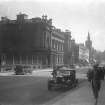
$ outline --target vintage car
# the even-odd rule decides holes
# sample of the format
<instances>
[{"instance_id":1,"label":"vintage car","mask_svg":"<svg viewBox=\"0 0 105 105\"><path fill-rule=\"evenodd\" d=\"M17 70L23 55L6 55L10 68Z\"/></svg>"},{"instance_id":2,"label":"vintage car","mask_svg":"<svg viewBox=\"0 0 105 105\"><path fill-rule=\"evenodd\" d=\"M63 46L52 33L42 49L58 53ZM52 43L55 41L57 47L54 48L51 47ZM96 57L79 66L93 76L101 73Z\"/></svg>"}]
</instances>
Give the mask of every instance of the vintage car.
<instances>
[{"instance_id":1,"label":"vintage car","mask_svg":"<svg viewBox=\"0 0 105 105\"><path fill-rule=\"evenodd\" d=\"M23 70L26 74L29 73L27 74L32 74L33 68L33 66L29 65L25 66L27 65L23 66Z\"/></svg>"},{"instance_id":2,"label":"vintage car","mask_svg":"<svg viewBox=\"0 0 105 105\"><path fill-rule=\"evenodd\" d=\"M32 74L33 68L32 66L26 65L28 66L24 65L26 66L20 65L16 65L15 68L15 74L18 75L19 75Z\"/></svg>"},{"instance_id":3,"label":"vintage car","mask_svg":"<svg viewBox=\"0 0 105 105\"><path fill-rule=\"evenodd\" d=\"M52 77L48 80L48 90L57 89L69 89L77 86L78 82L78 79L76 79L76 72L74 68L69 68L65 66L61 66L54 68L52 73Z\"/></svg>"},{"instance_id":4,"label":"vintage car","mask_svg":"<svg viewBox=\"0 0 105 105\"><path fill-rule=\"evenodd\" d=\"M15 74L18 75L24 75L25 73L23 69L23 66L19 65L16 65L14 71L15 69Z\"/></svg>"}]
</instances>

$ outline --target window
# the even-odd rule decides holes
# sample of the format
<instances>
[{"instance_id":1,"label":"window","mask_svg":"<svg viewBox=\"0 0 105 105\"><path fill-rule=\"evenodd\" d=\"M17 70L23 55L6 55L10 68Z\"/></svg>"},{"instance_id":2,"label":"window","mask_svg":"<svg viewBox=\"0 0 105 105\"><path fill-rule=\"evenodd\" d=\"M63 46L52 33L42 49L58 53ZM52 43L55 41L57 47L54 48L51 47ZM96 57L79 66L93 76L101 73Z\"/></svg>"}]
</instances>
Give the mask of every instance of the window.
<instances>
[{"instance_id":1,"label":"window","mask_svg":"<svg viewBox=\"0 0 105 105\"><path fill-rule=\"evenodd\" d=\"M53 45L55 50L56 47L56 43L54 39L54 41Z\"/></svg>"},{"instance_id":2,"label":"window","mask_svg":"<svg viewBox=\"0 0 105 105\"><path fill-rule=\"evenodd\" d=\"M7 56L6 59L6 64L13 64L13 57L11 56Z\"/></svg>"},{"instance_id":3,"label":"window","mask_svg":"<svg viewBox=\"0 0 105 105\"><path fill-rule=\"evenodd\" d=\"M61 50L63 51L64 50L63 47L63 43L61 46Z\"/></svg>"},{"instance_id":4,"label":"window","mask_svg":"<svg viewBox=\"0 0 105 105\"><path fill-rule=\"evenodd\" d=\"M36 55L33 55L33 64L36 64L37 63L37 59Z\"/></svg>"},{"instance_id":5,"label":"window","mask_svg":"<svg viewBox=\"0 0 105 105\"><path fill-rule=\"evenodd\" d=\"M26 56L21 56L22 65L23 64L27 64L27 61Z\"/></svg>"},{"instance_id":6,"label":"window","mask_svg":"<svg viewBox=\"0 0 105 105\"><path fill-rule=\"evenodd\" d=\"M46 45L46 32L44 30L43 35L43 46L45 49Z\"/></svg>"},{"instance_id":7,"label":"window","mask_svg":"<svg viewBox=\"0 0 105 105\"><path fill-rule=\"evenodd\" d=\"M20 59L19 56L14 56L14 62L15 64L19 64L20 63Z\"/></svg>"}]
</instances>

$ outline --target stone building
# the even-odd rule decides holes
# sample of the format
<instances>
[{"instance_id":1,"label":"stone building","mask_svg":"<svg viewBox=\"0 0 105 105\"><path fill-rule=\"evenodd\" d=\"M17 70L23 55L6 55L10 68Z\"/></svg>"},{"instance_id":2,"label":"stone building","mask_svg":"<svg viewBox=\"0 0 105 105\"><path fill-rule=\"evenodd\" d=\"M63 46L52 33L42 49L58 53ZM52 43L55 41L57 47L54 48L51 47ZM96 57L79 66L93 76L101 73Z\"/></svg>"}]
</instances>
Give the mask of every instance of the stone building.
<instances>
[{"instance_id":1,"label":"stone building","mask_svg":"<svg viewBox=\"0 0 105 105\"><path fill-rule=\"evenodd\" d=\"M68 30L66 30L65 33L64 47L64 64L69 65L78 64L79 60L79 48L78 43L77 45L74 39L72 39L71 34L72 33Z\"/></svg>"},{"instance_id":2,"label":"stone building","mask_svg":"<svg viewBox=\"0 0 105 105\"><path fill-rule=\"evenodd\" d=\"M80 44L79 45L79 64L84 66L87 65L88 65L89 61L89 49L82 43Z\"/></svg>"},{"instance_id":3,"label":"stone building","mask_svg":"<svg viewBox=\"0 0 105 105\"><path fill-rule=\"evenodd\" d=\"M90 33L88 32L87 40L85 41L85 45L88 50L89 50L89 62L91 63L93 60L93 51L92 42L90 38Z\"/></svg>"},{"instance_id":4,"label":"stone building","mask_svg":"<svg viewBox=\"0 0 105 105\"><path fill-rule=\"evenodd\" d=\"M78 64L79 62L79 45L77 44L76 43L74 39L72 39L71 42L71 64Z\"/></svg>"},{"instance_id":5,"label":"stone building","mask_svg":"<svg viewBox=\"0 0 105 105\"><path fill-rule=\"evenodd\" d=\"M47 19L47 16L45 15L42 16L42 18L38 17L30 19L27 18L29 17L25 14L20 13L20 14L17 15L17 19L15 20L11 20L6 17L2 17L0 23L0 49L1 63L12 65L15 64L23 64L23 65L27 64L34 65L38 65L41 67L58 65L67 64L71 64L71 59L76 59L71 56L71 54L75 56L75 57L79 57L74 55L77 54L72 52L77 52L76 50L74 51L73 48L77 48L72 46L73 44L71 40L71 32L67 31L66 32L62 32L61 30L56 28L53 26L52 25L52 19ZM76 45L75 42L74 45Z\"/></svg>"}]
</instances>

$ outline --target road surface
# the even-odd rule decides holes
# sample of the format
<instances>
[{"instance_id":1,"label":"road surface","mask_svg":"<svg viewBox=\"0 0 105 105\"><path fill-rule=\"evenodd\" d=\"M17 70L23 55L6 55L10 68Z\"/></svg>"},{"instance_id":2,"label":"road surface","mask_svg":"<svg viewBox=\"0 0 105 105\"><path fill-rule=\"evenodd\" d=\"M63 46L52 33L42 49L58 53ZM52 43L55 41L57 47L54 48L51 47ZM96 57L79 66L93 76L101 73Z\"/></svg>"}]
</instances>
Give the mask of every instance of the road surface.
<instances>
[{"instance_id":1,"label":"road surface","mask_svg":"<svg viewBox=\"0 0 105 105\"><path fill-rule=\"evenodd\" d=\"M32 104L37 105L49 105L49 104L51 101L54 102L59 100L65 96L69 91L63 92L65 91L48 91L47 88L47 81L49 77L50 75L51 77L51 72L47 71L36 71L31 75L22 76L8 75L10 76L6 75L0 76L0 104L7 105L34 105ZM76 89L70 90L70 92L72 92L78 89L77 87ZM79 78L80 76L81 78L81 75L77 74ZM82 78L85 76L82 74L83 75ZM80 86L82 86L81 84Z\"/></svg>"},{"instance_id":2,"label":"road surface","mask_svg":"<svg viewBox=\"0 0 105 105\"><path fill-rule=\"evenodd\" d=\"M27 76L4 76L0 77L0 104L7 105L30 105L32 104L37 105L45 103L48 101L49 101L58 96L63 93L61 92L55 91L51 92L47 90L47 79L49 79L45 77L41 77Z\"/></svg>"}]
</instances>

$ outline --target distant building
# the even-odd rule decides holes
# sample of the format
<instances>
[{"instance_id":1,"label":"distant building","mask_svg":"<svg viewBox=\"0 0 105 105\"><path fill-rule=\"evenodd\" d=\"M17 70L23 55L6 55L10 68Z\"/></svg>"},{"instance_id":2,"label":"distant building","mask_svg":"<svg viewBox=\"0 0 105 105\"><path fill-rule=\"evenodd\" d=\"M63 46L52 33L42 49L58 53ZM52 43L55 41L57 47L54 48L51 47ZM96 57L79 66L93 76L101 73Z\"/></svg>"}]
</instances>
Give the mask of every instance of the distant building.
<instances>
[{"instance_id":1,"label":"distant building","mask_svg":"<svg viewBox=\"0 0 105 105\"><path fill-rule=\"evenodd\" d=\"M71 64L78 64L79 62L79 45L77 44L76 43L74 39L72 39L71 42Z\"/></svg>"},{"instance_id":2,"label":"distant building","mask_svg":"<svg viewBox=\"0 0 105 105\"><path fill-rule=\"evenodd\" d=\"M85 44L86 47L89 51L89 62L91 63L93 60L93 53L92 42L90 38L90 33L88 31L88 36L86 41Z\"/></svg>"},{"instance_id":3,"label":"distant building","mask_svg":"<svg viewBox=\"0 0 105 105\"><path fill-rule=\"evenodd\" d=\"M87 63L85 62L89 63L89 50L83 45L85 44L79 44L79 60L85 63Z\"/></svg>"},{"instance_id":4,"label":"distant building","mask_svg":"<svg viewBox=\"0 0 105 105\"><path fill-rule=\"evenodd\" d=\"M69 64L70 65L74 64L78 64L79 60L79 47L75 42L75 40L71 38L71 32L67 30L66 30L65 34L64 47L64 64Z\"/></svg>"},{"instance_id":5,"label":"distant building","mask_svg":"<svg viewBox=\"0 0 105 105\"><path fill-rule=\"evenodd\" d=\"M71 62L70 63L71 59L71 32L67 30L66 30L65 34L64 38L65 36L64 45L64 53L65 51L64 56L64 64L70 64Z\"/></svg>"}]
</instances>

